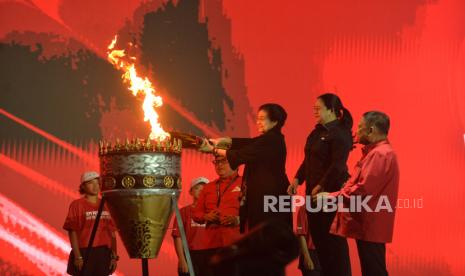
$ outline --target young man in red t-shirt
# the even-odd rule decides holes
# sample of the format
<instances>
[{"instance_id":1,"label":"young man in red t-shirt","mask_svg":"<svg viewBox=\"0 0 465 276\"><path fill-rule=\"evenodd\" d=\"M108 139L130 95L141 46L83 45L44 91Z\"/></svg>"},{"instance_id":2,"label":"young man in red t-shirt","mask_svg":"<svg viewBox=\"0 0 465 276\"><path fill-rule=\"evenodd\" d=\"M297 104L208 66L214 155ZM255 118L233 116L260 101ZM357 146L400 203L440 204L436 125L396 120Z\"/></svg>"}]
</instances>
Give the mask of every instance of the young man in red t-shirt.
<instances>
[{"instance_id":1,"label":"young man in red t-shirt","mask_svg":"<svg viewBox=\"0 0 465 276\"><path fill-rule=\"evenodd\" d=\"M189 192L193 199L193 203L180 209L180 212L184 228L189 249L193 263L194 271L198 274L197 263L195 259L195 251L203 249L203 243L206 234L205 229L206 225L197 223L193 221L192 216L193 209L197 202L199 195L202 190L204 185L210 181L204 177L199 177L192 180ZM185 256L181 238L176 217L174 219L172 234L174 240L175 250L178 257L178 272L179 276L189 275L187 261Z\"/></svg>"},{"instance_id":2,"label":"young man in red t-shirt","mask_svg":"<svg viewBox=\"0 0 465 276\"><path fill-rule=\"evenodd\" d=\"M297 216L296 235L298 235L301 252L299 259L299 265L298 267L301 271L303 276L320 276L321 269L313 242L308 227L308 218L305 206L301 206L298 210Z\"/></svg>"},{"instance_id":3,"label":"young man in red t-shirt","mask_svg":"<svg viewBox=\"0 0 465 276\"><path fill-rule=\"evenodd\" d=\"M98 196L100 191L99 174L95 172L85 172L81 177L81 183L79 187L79 191L84 197L73 201L70 205L68 214L63 227L68 233L72 249L68 262L68 267L67 272L71 275L78 275L85 276L81 272L83 264L83 259L85 255L92 230L98 211L100 200ZM92 250L86 265L85 275L110 275L115 271L118 259L116 244L115 228L108 210L104 207L99 223L93 244Z\"/></svg>"}]
</instances>

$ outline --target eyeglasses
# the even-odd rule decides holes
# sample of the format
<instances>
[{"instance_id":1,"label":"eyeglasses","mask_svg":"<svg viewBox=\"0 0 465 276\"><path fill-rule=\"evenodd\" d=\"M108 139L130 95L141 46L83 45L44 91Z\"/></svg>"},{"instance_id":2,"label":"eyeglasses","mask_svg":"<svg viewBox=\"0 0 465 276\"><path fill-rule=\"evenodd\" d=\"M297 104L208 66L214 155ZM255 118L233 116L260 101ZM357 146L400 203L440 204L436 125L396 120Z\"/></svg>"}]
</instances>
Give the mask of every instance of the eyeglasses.
<instances>
[{"instance_id":1,"label":"eyeglasses","mask_svg":"<svg viewBox=\"0 0 465 276\"><path fill-rule=\"evenodd\" d=\"M220 160L214 160L211 162L215 165L222 165L227 163L228 162L227 159L224 159Z\"/></svg>"}]
</instances>

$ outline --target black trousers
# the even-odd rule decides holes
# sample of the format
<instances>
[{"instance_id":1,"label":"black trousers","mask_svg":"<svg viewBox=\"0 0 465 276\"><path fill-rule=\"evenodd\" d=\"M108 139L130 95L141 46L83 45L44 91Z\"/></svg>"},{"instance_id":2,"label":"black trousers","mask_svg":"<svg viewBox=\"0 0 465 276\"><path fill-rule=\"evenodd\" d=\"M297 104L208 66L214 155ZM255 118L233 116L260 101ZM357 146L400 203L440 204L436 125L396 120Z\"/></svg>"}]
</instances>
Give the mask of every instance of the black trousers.
<instances>
[{"instance_id":1,"label":"black trousers","mask_svg":"<svg viewBox=\"0 0 465 276\"><path fill-rule=\"evenodd\" d=\"M330 234L329 230L335 216L336 212L320 212L314 213L308 212L308 220L309 228L316 250L321 267L321 276L351 276L351 269L349 251L347 240L342 237Z\"/></svg>"},{"instance_id":2,"label":"black trousers","mask_svg":"<svg viewBox=\"0 0 465 276\"><path fill-rule=\"evenodd\" d=\"M307 270L301 269L302 276L321 276L321 271L317 270Z\"/></svg>"},{"instance_id":3,"label":"black trousers","mask_svg":"<svg viewBox=\"0 0 465 276\"><path fill-rule=\"evenodd\" d=\"M207 249L205 250L190 250L190 253L194 270L196 276L208 276L213 275L213 272L209 263L210 262L210 258L219 250L217 249ZM187 273L178 272L178 276L187 276L191 274Z\"/></svg>"},{"instance_id":4,"label":"black trousers","mask_svg":"<svg viewBox=\"0 0 465 276\"><path fill-rule=\"evenodd\" d=\"M67 273L71 275L80 276L103 276L110 275L111 251L111 249L105 246L101 246L97 247L93 247L89 255L88 261L86 265L85 273L83 273L77 269L74 265L74 254L72 250L69 255L68 262ZM84 257L88 248L80 248L80 254Z\"/></svg>"},{"instance_id":5,"label":"black trousers","mask_svg":"<svg viewBox=\"0 0 465 276\"><path fill-rule=\"evenodd\" d=\"M385 244L383 243L370 242L361 240L356 240L358 252L359 257L363 276L387 276L388 274L386 267L386 253Z\"/></svg>"},{"instance_id":6,"label":"black trousers","mask_svg":"<svg viewBox=\"0 0 465 276\"><path fill-rule=\"evenodd\" d=\"M190 251L195 273L196 276L258 276L256 275L265 276L285 276L285 267L283 266L268 262L264 265L263 260L259 260L253 259L247 260L240 262L233 262L223 263L218 266L213 266L210 262L211 257L215 255L221 248L216 249L200 250ZM190 275L187 273L179 273L178 276L185 276ZM256 257L260 259L260 255Z\"/></svg>"}]
</instances>

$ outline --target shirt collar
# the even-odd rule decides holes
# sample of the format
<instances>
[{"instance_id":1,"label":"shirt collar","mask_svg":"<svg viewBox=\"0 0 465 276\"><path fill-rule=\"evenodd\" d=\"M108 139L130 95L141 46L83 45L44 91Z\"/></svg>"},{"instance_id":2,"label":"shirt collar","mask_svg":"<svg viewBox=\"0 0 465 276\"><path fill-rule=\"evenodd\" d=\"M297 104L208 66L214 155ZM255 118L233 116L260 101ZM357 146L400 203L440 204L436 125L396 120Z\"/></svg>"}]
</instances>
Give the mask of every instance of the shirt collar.
<instances>
[{"instance_id":1,"label":"shirt collar","mask_svg":"<svg viewBox=\"0 0 465 276\"><path fill-rule=\"evenodd\" d=\"M231 181L237 177L238 177L238 172L236 172L231 175L225 178L219 178L217 182L220 183L224 182Z\"/></svg>"},{"instance_id":2,"label":"shirt collar","mask_svg":"<svg viewBox=\"0 0 465 276\"><path fill-rule=\"evenodd\" d=\"M368 154L370 152L375 148L383 144L389 144L389 141L386 139L379 141L378 142L367 145L362 148L362 152L364 156Z\"/></svg>"},{"instance_id":3,"label":"shirt collar","mask_svg":"<svg viewBox=\"0 0 465 276\"><path fill-rule=\"evenodd\" d=\"M328 130L335 127L339 125L340 121L337 119L335 120L334 120L328 123L324 124L318 123L316 126L316 128L322 128Z\"/></svg>"},{"instance_id":4,"label":"shirt collar","mask_svg":"<svg viewBox=\"0 0 465 276\"><path fill-rule=\"evenodd\" d=\"M274 127L270 129L266 132L260 135L269 135L275 133L281 134L281 128L279 128L276 126L274 126Z\"/></svg>"}]
</instances>

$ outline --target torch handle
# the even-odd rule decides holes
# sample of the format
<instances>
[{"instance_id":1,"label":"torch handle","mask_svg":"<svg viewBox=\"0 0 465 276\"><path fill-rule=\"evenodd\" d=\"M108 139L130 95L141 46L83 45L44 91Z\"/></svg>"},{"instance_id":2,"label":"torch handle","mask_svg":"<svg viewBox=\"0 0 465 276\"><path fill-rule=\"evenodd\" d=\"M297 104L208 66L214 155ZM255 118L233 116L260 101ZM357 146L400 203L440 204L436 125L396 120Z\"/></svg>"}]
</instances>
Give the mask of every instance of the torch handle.
<instances>
[{"instance_id":1,"label":"torch handle","mask_svg":"<svg viewBox=\"0 0 465 276\"><path fill-rule=\"evenodd\" d=\"M180 139L182 142L182 147L184 148L197 149L202 145L204 138L200 137L195 135L177 132L172 132L174 131L170 132L170 135L174 138Z\"/></svg>"}]
</instances>

